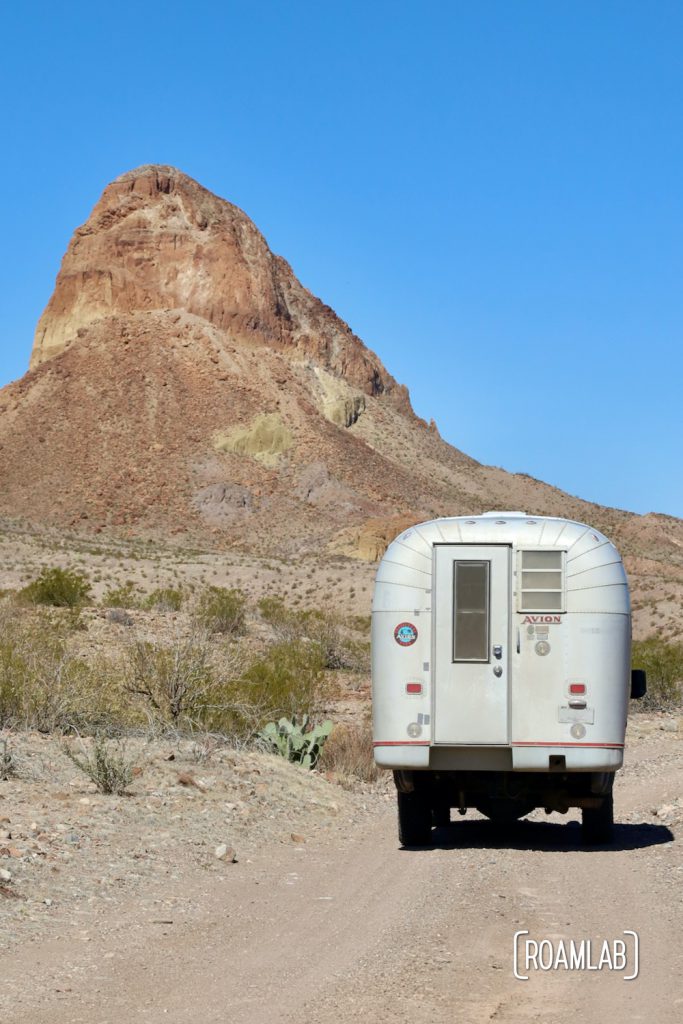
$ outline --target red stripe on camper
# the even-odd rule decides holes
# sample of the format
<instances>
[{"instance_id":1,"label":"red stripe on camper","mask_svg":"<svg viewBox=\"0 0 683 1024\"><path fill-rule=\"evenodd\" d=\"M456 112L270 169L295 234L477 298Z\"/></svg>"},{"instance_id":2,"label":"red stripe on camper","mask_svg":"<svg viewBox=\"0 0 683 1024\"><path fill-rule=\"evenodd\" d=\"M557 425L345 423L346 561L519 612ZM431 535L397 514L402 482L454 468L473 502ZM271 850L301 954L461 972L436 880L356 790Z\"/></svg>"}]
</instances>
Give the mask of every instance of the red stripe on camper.
<instances>
[{"instance_id":1,"label":"red stripe on camper","mask_svg":"<svg viewBox=\"0 0 683 1024\"><path fill-rule=\"evenodd\" d=\"M551 747L573 747L596 748L619 749L625 748L623 743L583 743L579 742L537 741L513 741L511 746L528 746Z\"/></svg>"},{"instance_id":2,"label":"red stripe on camper","mask_svg":"<svg viewBox=\"0 0 683 1024\"><path fill-rule=\"evenodd\" d=\"M396 746L411 745L430 746L431 741L427 740L423 741L419 740L403 740L399 741L377 741L373 742L373 747L382 746Z\"/></svg>"}]
</instances>

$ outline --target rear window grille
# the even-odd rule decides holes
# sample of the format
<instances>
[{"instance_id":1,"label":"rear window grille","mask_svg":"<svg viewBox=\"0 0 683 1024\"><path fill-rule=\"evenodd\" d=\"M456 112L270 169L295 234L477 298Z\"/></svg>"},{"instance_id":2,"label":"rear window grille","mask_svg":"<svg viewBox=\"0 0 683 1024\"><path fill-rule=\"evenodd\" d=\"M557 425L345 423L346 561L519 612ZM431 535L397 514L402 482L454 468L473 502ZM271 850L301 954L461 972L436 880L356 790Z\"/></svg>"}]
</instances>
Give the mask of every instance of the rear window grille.
<instances>
[{"instance_id":1,"label":"rear window grille","mask_svg":"<svg viewBox=\"0 0 683 1024\"><path fill-rule=\"evenodd\" d=\"M521 566L519 594L519 610L527 612L564 611L564 552L555 550L522 550L521 555Z\"/></svg>"}]
</instances>

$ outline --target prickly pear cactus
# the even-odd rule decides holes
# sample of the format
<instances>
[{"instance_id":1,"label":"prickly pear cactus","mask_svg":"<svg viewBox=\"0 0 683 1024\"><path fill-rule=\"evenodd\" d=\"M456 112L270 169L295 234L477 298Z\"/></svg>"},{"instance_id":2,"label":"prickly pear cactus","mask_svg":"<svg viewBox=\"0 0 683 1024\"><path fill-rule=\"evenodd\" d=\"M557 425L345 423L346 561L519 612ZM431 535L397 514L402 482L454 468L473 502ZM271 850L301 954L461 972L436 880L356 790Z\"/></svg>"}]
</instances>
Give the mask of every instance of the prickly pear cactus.
<instances>
[{"instance_id":1,"label":"prickly pear cactus","mask_svg":"<svg viewBox=\"0 0 683 1024\"><path fill-rule=\"evenodd\" d=\"M283 717L277 723L269 722L258 734L274 751L288 760L310 769L316 768L324 744L332 731L333 724L329 719L317 726L309 728L309 717L305 714L298 723L295 715L291 721Z\"/></svg>"}]
</instances>

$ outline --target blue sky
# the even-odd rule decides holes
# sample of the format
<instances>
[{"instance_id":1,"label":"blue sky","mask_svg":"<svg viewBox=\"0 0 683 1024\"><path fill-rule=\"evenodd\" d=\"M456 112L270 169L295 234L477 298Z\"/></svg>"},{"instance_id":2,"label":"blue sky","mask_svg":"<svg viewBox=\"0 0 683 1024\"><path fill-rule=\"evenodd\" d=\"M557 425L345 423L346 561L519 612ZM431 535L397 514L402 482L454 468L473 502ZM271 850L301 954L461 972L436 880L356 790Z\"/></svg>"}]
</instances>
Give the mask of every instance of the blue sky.
<instances>
[{"instance_id":1,"label":"blue sky","mask_svg":"<svg viewBox=\"0 0 683 1024\"><path fill-rule=\"evenodd\" d=\"M246 211L303 282L339 313L410 390L417 413L436 420L444 438L481 461L528 473L590 500L643 512L652 510L683 516L681 389L683 385L683 6L677 3L539 0L448 2L207 2L32 3L3 7L0 72L4 158L1 163L0 385L26 372L35 323L49 297L64 249L108 182L124 170L149 162L174 164Z\"/></svg>"}]
</instances>

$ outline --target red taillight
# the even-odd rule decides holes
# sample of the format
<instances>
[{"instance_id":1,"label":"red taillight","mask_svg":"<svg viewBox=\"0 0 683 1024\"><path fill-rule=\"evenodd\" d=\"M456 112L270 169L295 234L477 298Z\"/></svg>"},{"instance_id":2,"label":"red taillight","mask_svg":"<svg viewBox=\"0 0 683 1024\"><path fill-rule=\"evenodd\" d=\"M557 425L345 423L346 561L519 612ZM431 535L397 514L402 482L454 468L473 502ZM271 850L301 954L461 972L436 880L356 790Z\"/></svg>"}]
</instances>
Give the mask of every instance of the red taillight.
<instances>
[{"instance_id":1,"label":"red taillight","mask_svg":"<svg viewBox=\"0 0 683 1024\"><path fill-rule=\"evenodd\" d=\"M418 682L408 682L406 685L406 692L409 694L422 694L422 684Z\"/></svg>"},{"instance_id":2,"label":"red taillight","mask_svg":"<svg viewBox=\"0 0 683 1024\"><path fill-rule=\"evenodd\" d=\"M586 690L585 684L581 683L571 683L569 686L569 690L570 694L585 694Z\"/></svg>"}]
</instances>

